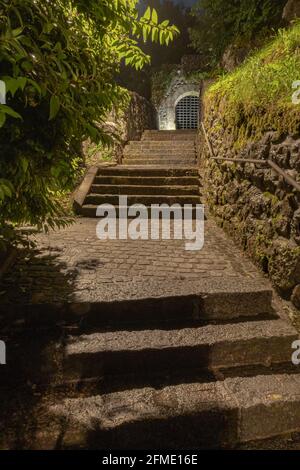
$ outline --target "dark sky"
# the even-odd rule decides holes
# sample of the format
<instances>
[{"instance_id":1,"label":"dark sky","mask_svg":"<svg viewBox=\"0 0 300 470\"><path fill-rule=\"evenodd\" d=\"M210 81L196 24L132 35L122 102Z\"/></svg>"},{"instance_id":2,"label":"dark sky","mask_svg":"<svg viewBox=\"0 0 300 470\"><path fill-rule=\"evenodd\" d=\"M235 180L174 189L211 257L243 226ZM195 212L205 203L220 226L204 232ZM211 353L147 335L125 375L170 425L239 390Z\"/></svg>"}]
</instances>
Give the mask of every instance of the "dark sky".
<instances>
[{"instance_id":1,"label":"dark sky","mask_svg":"<svg viewBox=\"0 0 300 470\"><path fill-rule=\"evenodd\" d=\"M170 0L174 2L172 3L178 4L182 4L187 7L191 7L192 5L196 3L197 0ZM146 0L143 2L147 4L147 0ZM160 1L163 2L163 0Z\"/></svg>"},{"instance_id":2,"label":"dark sky","mask_svg":"<svg viewBox=\"0 0 300 470\"><path fill-rule=\"evenodd\" d=\"M186 6L190 6L194 4L197 0L173 0L174 3L181 3L185 5Z\"/></svg>"},{"instance_id":3,"label":"dark sky","mask_svg":"<svg viewBox=\"0 0 300 470\"><path fill-rule=\"evenodd\" d=\"M192 6L197 0L172 0L174 4L175 3L176 5L176 3L183 4L188 7ZM163 0L160 1L163 2ZM147 3L146 0L145 3Z\"/></svg>"}]
</instances>

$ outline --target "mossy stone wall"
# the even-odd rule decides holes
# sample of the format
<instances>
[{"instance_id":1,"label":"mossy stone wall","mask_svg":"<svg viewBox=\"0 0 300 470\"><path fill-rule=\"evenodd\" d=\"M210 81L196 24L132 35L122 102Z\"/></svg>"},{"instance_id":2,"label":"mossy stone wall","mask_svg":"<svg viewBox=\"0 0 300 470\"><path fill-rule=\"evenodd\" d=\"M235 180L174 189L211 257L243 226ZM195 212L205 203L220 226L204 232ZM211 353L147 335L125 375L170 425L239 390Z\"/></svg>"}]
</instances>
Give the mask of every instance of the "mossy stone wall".
<instances>
[{"instance_id":1,"label":"mossy stone wall","mask_svg":"<svg viewBox=\"0 0 300 470\"><path fill-rule=\"evenodd\" d=\"M203 138L201 138L199 152L205 173L204 181L208 205L217 222L248 252L253 259L270 278L278 291L284 298L292 300L296 306L300 309L300 195L277 174L272 170L250 164L226 163L213 161L210 157ZM211 106L204 115L204 122L212 145L218 157L266 159L270 158L295 179L300 183L300 135L279 135L275 132L266 132L259 141L249 143L237 151L231 132L227 133L221 124L217 114Z\"/></svg>"}]
</instances>

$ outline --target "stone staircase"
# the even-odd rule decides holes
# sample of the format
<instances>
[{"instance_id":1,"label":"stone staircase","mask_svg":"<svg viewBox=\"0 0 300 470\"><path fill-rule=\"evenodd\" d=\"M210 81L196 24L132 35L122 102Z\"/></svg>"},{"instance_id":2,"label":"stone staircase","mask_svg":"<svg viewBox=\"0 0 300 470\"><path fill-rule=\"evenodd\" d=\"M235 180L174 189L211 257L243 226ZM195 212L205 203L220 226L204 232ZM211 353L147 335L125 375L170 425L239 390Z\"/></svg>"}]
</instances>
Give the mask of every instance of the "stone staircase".
<instances>
[{"instance_id":1,"label":"stone staircase","mask_svg":"<svg viewBox=\"0 0 300 470\"><path fill-rule=\"evenodd\" d=\"M189 131L145 131L141 141L130 142L124 151L123 165L95 168L94 173L83 182L83 188L78 191L84 195L76 206L76 212L86 217L95 217L97 208L101 204L112 204L119 214L120 210L119 203L119 195L128 195L128 206L135 204L143 204L148 208L153 204L191 204L200 204L201 186L199 171L196 166L195 132Z\"/></svg>"},{"instance_id":2,"label":"stone staircase","mask_svg":"<svg viewBox=\"0 0 300 470\"><path fill-rule=\"evenodd\" d=\"M37 377L32 377L32 383L49 379L60 392L48 401L44 398L40 424L34 423L34 441L29 448L82 449L196 449L238 447L246 443L300 431L300 376L298 368L291 363L292 344L299 336L287 317L285 306L261 280L234 278L225 284L224 279L209 279L208 286L193 290L194 294L184 295L175 290L176 295L159 297L159 293L143 298L138 285L139 298L107 302L96 300L91 303L20 307L19 314L7 308L0 319L11 317L13 324L26 326L27 331L42 329L50 322L60 338L51 345L42 345L36 357L47 357L52 364L39 364ZM148 208L151 203L199 203L201 186L197 167L192 164L195 134L191 132L170 132L146 131L141 142L131 143L126 151L124 165L94 168L78 195L77 209L83 216L94 217L98 204L111 203L119 210L118 195L128 195L128 203L144 203ZM25 358L31 357L19 343L16 364L20 363L20 349ZM32 367L29 374L35 375Z\"/></svg>"},{"instance_id":3,"label":"stone staircase","mask_svg":"<svg viewBox=\"0 0 300 470\"><path fill-rule=\"evenodd\" d=\"M162 165L175 166L179 165L184 166L192 166L196 164L196 149L195 145L196 133L191 131L146 131L143 136L141 141L132 141L124 148L124 155L123 164L128 165Z\"/></svg>"},{"instance_id":4,"label":"stone staircase","mask_svg":"<svg viewBox=\"0 0 300 470\"><path fill-rule=\"evenodd\" d=\"M25 448L45 449L179 449L238 448L246 443L300 431L300 375L297 367L291 364L292 344L299 336L285 316L282 303L273 297L272 290L258 282L249 280L244 284L211 289L199 294L126 300L78 305L20 306L20 319L14 309L6 307L5 323L9 317L16 329L27 328L13 338L18 347L16 353L10 340L10 372L14 371L23 385L23 379L35 384L33 392L39 396L49 380L52 390L50 397L44 396L38 418L32 407L22 409L21 418L25 424L30 439ZM7 422L3 422L4 428L0 442L1 448L11 448L16 439ZM51 343L45 327L55 326ZM12 378L3 376L6 390ZM24 398L14 399L22 404ZM26 373L19 368L22 362Z\"/></svg>"},{"instance_id":5,"label":"stone staircase","mask_svg":"<svg viewBox=\"0 0 300 470\"><path fill-rule=\"evenodd\" d=\"M167 131L169 130L164 131L156 130L146 130L143 134L142 141L178 141L188 141L195 138L197 131L193 130L175 130Z\"/></svg>"},{"instance_id":6,"label":"stone staircase","mask_svg":"<svg viewBox=\"0 0 300 470\"><path fill-rule=\"evenodd\" d=\"M62 376L65 384L76 386L71 396L49 406L48 412L52 419L65 423L63 432L64 438L60 440L61 448L127 449L212 448L234 447L246 442L267 438L300 430L300 376L291 363L292 343L298 336L293 327L289 325L279 306L272 305L272 291L249 281L248 287L241 288L240 292L224 292L169 298L135 300L96 306L80 319L79 324L65 340Z\"/></svg>"},{"instance_id":7,"label":"stone staircase","mask_svg":"<svg viewBox=\"0 0 300 470\"><path fill-rule=\"evenodd\" d=\"M145 168L141 167L137 168L131 168L123 166L117 166L115 167L99 169L81 207L78 212L85 217L95 217L97 208L100 204L112 204L116 209L118 215L120 210L119 203L119 196L124 195L128 196L127 200L128 206L135 204L143 204L148 208L153 204L160 204L165 203L171 205L175 203L184 204L195 204L200 203L200 190L201 190L199 173L197 168L187 168L181 167L169 169L167 167L157 168Z\"/></svg>"}]
</instances>

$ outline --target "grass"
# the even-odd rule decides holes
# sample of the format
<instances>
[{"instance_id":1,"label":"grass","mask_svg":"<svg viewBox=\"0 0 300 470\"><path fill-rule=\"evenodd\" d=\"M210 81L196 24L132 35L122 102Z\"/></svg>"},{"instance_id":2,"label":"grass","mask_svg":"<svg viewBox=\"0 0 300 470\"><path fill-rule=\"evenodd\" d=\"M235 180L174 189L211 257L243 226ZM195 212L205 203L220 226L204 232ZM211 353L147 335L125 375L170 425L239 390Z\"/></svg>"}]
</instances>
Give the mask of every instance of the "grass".
<instances>
[{"instance_id":1,"label":"grass","mask_svg":"<svg viewBox=\"0 0 300 470\"><path fill-rule=\"evenodd\" d=\"M219 123L231 133L237 147L241 147L251 140L256 140L267 131L277 131L280 135L287 134L298 134L300 130L300 106L292 103L292 95L295 91L292 87L293 82L300 79L300 22L296 22L290 29L280 30L275 38L261 50L256 52L241 66L233 72L222 77L210 87L205 97L207 113L217 113Z\"/></svg>"}]
</instances>

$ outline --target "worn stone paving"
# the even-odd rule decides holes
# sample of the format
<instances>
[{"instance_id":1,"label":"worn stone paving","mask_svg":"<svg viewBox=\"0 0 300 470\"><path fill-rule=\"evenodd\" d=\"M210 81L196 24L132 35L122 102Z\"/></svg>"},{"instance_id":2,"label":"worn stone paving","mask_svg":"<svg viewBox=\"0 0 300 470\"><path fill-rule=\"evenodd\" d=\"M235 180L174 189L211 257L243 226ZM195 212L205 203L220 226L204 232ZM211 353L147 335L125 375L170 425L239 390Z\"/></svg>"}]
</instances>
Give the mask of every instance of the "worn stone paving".
<instances>
[{"instance_id":1,"label":"worn stone paving","mask_svg":"<svg viewBox=\"0 0 300 470\"><path fill-rule=\"evenodd\" d=\"M233 288L238 288L240 282L246 282L250 279L260 282L265 279L256 267L210 219L205 222L205 243L202 251L186 251L182 240L99 240L96 235L97 219L78 218L74 224L62 230L53 231L48 234L39 234L34 236L38 246L32 256L25 253L20 255L12 270L7 273L0 285L0 301L17 303L22 302L36 303L53 302L88 302L173 294L195 292L203 283L209 288L225 283Z\"/></svg>"}]
</instances>

